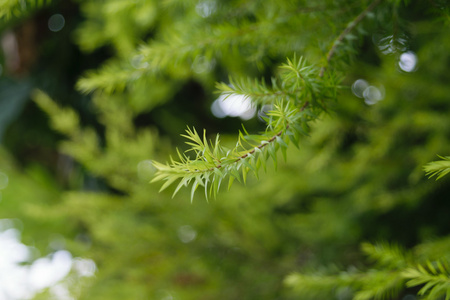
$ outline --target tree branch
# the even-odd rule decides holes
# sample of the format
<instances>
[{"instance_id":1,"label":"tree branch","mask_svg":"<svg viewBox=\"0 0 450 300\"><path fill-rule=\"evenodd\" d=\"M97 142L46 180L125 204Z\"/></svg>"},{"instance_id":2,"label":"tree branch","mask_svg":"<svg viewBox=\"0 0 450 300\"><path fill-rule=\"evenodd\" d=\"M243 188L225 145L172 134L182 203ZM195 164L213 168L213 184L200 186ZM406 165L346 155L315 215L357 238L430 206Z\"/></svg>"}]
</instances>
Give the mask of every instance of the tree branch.
<instances>
[{"instance_id":1,"label":"tree branch","mask_svg":"<svg viewBox=\"0 0 450 300\"><path fill-rule=\"evenodd\" d=\"M335 53L338 46L343 40L347 34L349 34L366 16L370 12L379 4L380 4L382 0L375 0L362 12L351 22L348 25L344 30L338 37L333 44L332 48L329 51L327 55L327 65ZM265 142L260 144L255 148L261 149L274 141L278 137L282 135L284 131L280 131L274 136ZM257 150L253 149L238 158L235 162L237 162L247 157L255 152ZM304 111L309 105L308 101L301 107L300 111ZM326 66L323 66L319 75L322 78L326 69ZM219 165L215 167L220 169L223 165ZM286 131L289 127L289 123L285 129ZM211 171L215 168L213 168L208 171ZM303 78L299 72L300 77Z\"/></svg>"},{"instance_id":2,"label":"tree branch","mask_svg":"<svg viewBox=\"0 0 450 300\"><path fill-rule=\"evenodd\" d=\"M282 135L284 131L288 130L290 126L291 125L287 124L285 129L280 131L279 132L264 143L262 143L255 148L261 149L268 145L274 141L276 140L276 138ZM236 161L237 162L240 160L244 159L249 155L253 154L253 153L257 150L253 149L252 150L245 154L239 157ZM299 111L301 112L305 110L309 105L309 103L308 101L304 103L304 104L300 109Z\"/></svg>"},{"instance_id":3,"label":"tree branch","mask_svg":"<svg viewBox=\"0 0 450 300\"><path fill-rule=\"evenodd\" d=\"M333 45L329 51L327 55L327 59L326 64L325 66L323 66L320 73L320 77L323 77L324 73L326 69L326 65L330 62L331 59L335 53L339 45L343 40L347 34L348 34L365 18L367 14L373 10L377 5L381 3L382 0L375 0L362 12L352 21L351 21L341 34L338 37L334 42Z\"/></svg>"}]
</instances>

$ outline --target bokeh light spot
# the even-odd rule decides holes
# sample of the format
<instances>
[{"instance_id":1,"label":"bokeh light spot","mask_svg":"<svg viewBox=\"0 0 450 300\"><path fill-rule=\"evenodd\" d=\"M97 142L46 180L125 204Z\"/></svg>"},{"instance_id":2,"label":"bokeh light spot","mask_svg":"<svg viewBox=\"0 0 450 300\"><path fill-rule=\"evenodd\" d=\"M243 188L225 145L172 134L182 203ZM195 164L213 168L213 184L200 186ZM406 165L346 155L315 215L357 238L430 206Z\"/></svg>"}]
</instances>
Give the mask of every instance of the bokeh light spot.
<instances>
[{"instance_id":1,"label":"bokeh light spot","mask_svg":"<svg viewBox=\"0 0 450 300\"><path fill-rule=\"evenodd\" d=\"M31 283L35 288L40 289L53 285L64 278L69 272L71 268L72 264L72 256L69 251L63 250L59 250L54 253L51 257L42 258L38 259L31 265L30 270L30 279Z\"/></svg>"},{"instance_id":2,"label":"bokeh light spot","mask_svg":"<svg viewBox=\"0 0 450 300\"><path fill-rule=\"evenodd\" d=\"M156 170L151 160L143 160L138 163L137 168L138 177L143 180L151 180Z\"/></svg>"},{"instance_id":3,"label":"bokeh light spot","mask_svg":"<svg viewBox=\"0 0 450 300\"><path fill-rule=\"evenodd\" d=\"M354 95L360 98L364 98L364 102L369 105L373 105L380 101L384 99L385 95L385 91L383 86L377 87L369 84L366 80L362 79L358 79L353 83L351 88Z\"/></svg>"},{"instance_id":4,"label":"bokeh light spot","mask_svg":"<svg viewBox=\"0 0 450 300\"><path fill-rule=\"evenodd\" d=\"M384 96L381 90L378 88L374 86L369 86L364 90L363 94L365 101L366 104L371 105L375 104L380 101L384 98Z\"/></svg>"},{"instance_id":5,"label":"bokeh light spot","mask_svg":"<svg viewBox=\"0 0 450 300\"><path fill-rule=\"evenodd\" d=\"M26 246L18 242L20 238L20 232L14 228L10 228L0 233L0 241L2 241L2 247L0 247L0 267L2 267L6 264L15 264L27 261L30 257L30 252Z\"/></svg>"},{"instance_id":6,"label":"bokeh light spot","mask_svg":"<svg viewBox=\"0 0 450 300\"><path fill-rule=\"evenodd\" d=\"M65 18L60 14L55 14L51 16L48 21L48 28L53 32L57 32L63 29L63 28L65 24Z\"/></svg>"},{"instance_id":7,"label":"bokeh light spot","mask_svg":"<svg viewBox=\"0 0 450 300\"><path fill-rule=\"evenodd\" d=\"M87 259L77 258L73 260L73 266L74 268L80 276L85 277L92 277L95 273L97 269L96 265L94 261L89 259Z\"/></svg>"},{"instance_id":8,"label":"bokeh light spot","mask_svg":"<svg viewBox=\"0 0 450 300\"><path fill-rule=\"evenodd\" d=\"M354 95L360 98L364 98L363 94L365 90L369 87L369 83L363 79L357 79L353 84L351 88Z\"/></svg>"},{"instance_id":9,"label":"bokeh light spot","mask_svg":"<svg viewBox=\"0 0 450 300\"><path fill-rule=\"evenodd\" d=\"M178 236L180 240L184 243L188 243L193 241L196 237L197 236L197 232L189 225L185 225L178 228Z\"/></svg>"},{"instance_id":10,"label":"bokeh light spot","mask_svg":"<svg viewBox=\"0 0 450 300\"><path fill-rule=\"evenodd\" d=\"M219 100L215 100L212 104L211 107L211 111L214 116L218 118L225 118L227 115L223 110L219 102Z\"/></svg>"},{"instance_id":11,"label":"bokeh light spot","mask_svg":"<svg viewBox=\"0 0 450 300\"><path fill-rule=\"evenodd\" d=\"M223 118L227 116L234 117L239 117L243 120L248 120L254 117L256 113L256 108L253 104L249 98L241 95L229 95L231 96L220 95L218 99L215 100L211 107L212 114L219 118Z\"/></svg>"},{"instance_id":12,"label":"bokeh light spot","mask_svg":"<svg viewBox=\"0 0 450 300\"><path fill-rule=\"evenodd\" d=\"M217 7L216 3L213 1L200 1L196 6L196 10L197 14L204 18L206 18L208 17L216 11L216 7Z\"/></svg>"},{"instance_id":13,"label":"bokeh light spot","mask_svg":"<svg viewBox=\"0 0 450 300\"><path fill-rule=\"evenodd\" d=\"M93 276L96 270L95 262L89 259L77 258L73 259L71 253L65 250L59 250L48 256L39 258L30 263L35 258L40 256L39 252L36 248L27 246L20 242L21 231L16 226L23 227L20 220L16 219L0 219L0 299L16 300L31 299L35 295L48 288L53 299L68 300L74 299L70 295L68 283L71 282L67 276L72 269L76 272L71 273L79 278L84 277ZM7 298L1 297L7 294Z\"/></svg>"},{"instance_id":14,"label":"bokeh light spot","mask_svg":"<svg viewBox=\"0 0 450 300\"><path fill-rule=\"evenodd\" d=\"M410 51L403 53L400 56L398 64L399 64L400 69L406 72L412 72L416 70L417 61L418 61L417 57L414 52Z\"/></svg>"}]
</instances>

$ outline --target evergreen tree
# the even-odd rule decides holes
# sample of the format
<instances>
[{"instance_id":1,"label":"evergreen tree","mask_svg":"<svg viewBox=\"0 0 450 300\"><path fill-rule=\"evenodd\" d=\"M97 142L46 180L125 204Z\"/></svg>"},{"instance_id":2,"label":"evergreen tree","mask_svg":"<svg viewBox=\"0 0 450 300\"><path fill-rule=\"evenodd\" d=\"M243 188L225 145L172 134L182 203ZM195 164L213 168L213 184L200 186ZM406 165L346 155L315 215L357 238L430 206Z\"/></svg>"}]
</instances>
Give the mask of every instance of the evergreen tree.
<instances>
[{"instance_id":1,"label":"evergreen tree","mask_svg":"<svg viewBox=\"0 0 450 300\"><path fill-rule=\"evenodd\" d=\"M66 14L67 27L76 41L76 47L63 38L62 32L46 37L35 63L22 78L6 66L2 86L15 78L9 94L32 99L14 122L10 120L4 136L4 146L18 158L23 172L11 163L12 159L0 160L0 167L22 181L28 190L42 192L35 203L31 196L22 197L17 186L5 188L4 216L24 219L24 233L34 224L41 224L25 240L30 241L58 232L66 237L66 247L78 256L92 258L99 268L95 279L73 295L80 299L445 299L450 298L449 177L448 158L428 164L436 154L449 154L449 103L449 5L444 1L238 1L150 1L107 1L54 2L6 1L0 8L1 28L12 28L17 37L22 25L77 6L82 16ZM37 104L48 116L52 128L63 136L51 135L45 127L37 130L50 150L58 140L59 150L75 167L62 174L50 166L50 172L19 156L29 146L14 137L30 129L23 117ZM260 113L238 129L242 120L214 118L208 110L219 93L223 101L248 99ZM442 179L436 182L427 179L422 166L431 175ZM54 43L66 41L65 52ZM44 156L36 160L52 165ZM193 194L201 186L205 195ZM4 66L10 55L4 50ZM22 203L15 208L10 199ZM40 141L31 135L27 142ZM217 201L201 201L212 196ZM46 244L36 244L44 252Z\"/></svg>"}]
</instances>

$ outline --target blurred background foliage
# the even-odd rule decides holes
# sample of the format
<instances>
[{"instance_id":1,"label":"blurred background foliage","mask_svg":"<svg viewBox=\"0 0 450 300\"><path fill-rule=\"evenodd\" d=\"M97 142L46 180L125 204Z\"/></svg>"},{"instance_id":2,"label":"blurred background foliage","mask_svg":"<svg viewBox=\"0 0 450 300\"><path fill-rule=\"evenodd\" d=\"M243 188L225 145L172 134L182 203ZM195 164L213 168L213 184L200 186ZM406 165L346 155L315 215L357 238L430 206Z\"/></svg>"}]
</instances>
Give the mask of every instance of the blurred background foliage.
<instances>
[{"instance_id":1,"label":"blurred background foliage","mask_svg":"<svg viewBox=\"0 0 450 300\"><path fill-rule=\"evenodd\" d=\"M159 184L148 184L155 171L151 160L166 161L177 146L185 150L179 135L188 126L220 134L225 143L233 144L242 119L214 117L210 108L216 98L215 82L228 82L228 77L269 79L278 71L277 67L295 53L320 66L326 62L326 54L346 26L371 3L367 1L201 1L187 0L143 1L11 1L0 4L1 35L0 70L0 218L13 221L8 226L20 229L23 243L36 249L24 264L62 249L95 262L97 271L80 286L78 276L64 282L69 292L63 297L50 287L35 295L39 299L305 299L363 299L382 298L411 300L426 296L433 300L450 294L447 266L440 269L442 293L420 295L419 288L406 280L415 276L411 268L428 261L444 262L450 260L450 176L437 181L426 179L422 166L439 155L448 155L450 147L450 72L449 7L447 1L382 1L344 40L330 66L346 76L337 102L313 126L309 137L304 138L299 149L289 148L287 162L280 161L276 170L270 165L258 180L250 176L246 186L236 184L227 192L224 187L217 200L207 203L200 192L191 205L188 191L183 190L172 200L173 187L158 194ZM255 132L264 128L257 116L244 122L247 130Z\"/></svg>"}]
</instances>

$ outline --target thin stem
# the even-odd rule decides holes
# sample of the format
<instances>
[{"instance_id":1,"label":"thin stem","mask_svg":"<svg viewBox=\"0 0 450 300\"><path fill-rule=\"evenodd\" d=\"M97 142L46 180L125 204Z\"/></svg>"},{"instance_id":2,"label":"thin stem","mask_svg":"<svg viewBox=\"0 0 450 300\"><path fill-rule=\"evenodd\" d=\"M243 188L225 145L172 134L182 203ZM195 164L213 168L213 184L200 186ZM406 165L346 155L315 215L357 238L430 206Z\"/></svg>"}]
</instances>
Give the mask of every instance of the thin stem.
<instances>
[{"instance_id":1,"label":"thin stem","mask_svg":"<svg viewBox=\"0 0 450 300\"><path fill-rule=\"evenodd\" d=\"M244 159L255 152L256 150L255 148L261 149L273 142L278 137L282 135L283 134L283 130L282 130L268 140L266 140L266 143L262 143L245 154L239 157L235 162L237 162L243 159ZM286 130L289 128L289 124L288 124L285 129Z\"/></svg>"},{"instance_id":2,"label":"thin stem","mask_svg":"<svg viewBox=\"0 0 450 300\"><path fill-rule=\"evenodd\" d=\"M264 143L262 143L255 148L261 149L268 145L274 141L276 140L276 138L282 135L284 131L288 130L290 126L291 125L287 124L285 129L280 131L279 132ZM237 162L240 160L244 159L255 152L256 150L254 147L253 149L238 158L235 162ZM299 111L301 112L303 111L309 106L309 102L308 101L304 103L304 104L300 109Z\"/></svg>"},{"instance_id":3,"label":"thin stem","mask_svg":"<svg viewBox=\"0 0 450 300\"><path fill-rule=\"evenodd\" d=\"M344 30L338 37L334 42L333 45L329 51L327 55L327 59L326 64L328 64L335 53L339 45L343 40L347 34L348 34L365 18L367 14L373 10L377 5L381 3L382 0L375 0L362 12L351 22L350 22ZM323 66L320 73L320 77L323 77L324 73L326 69L326 66Z\"/></svg>"}]
</instances>

